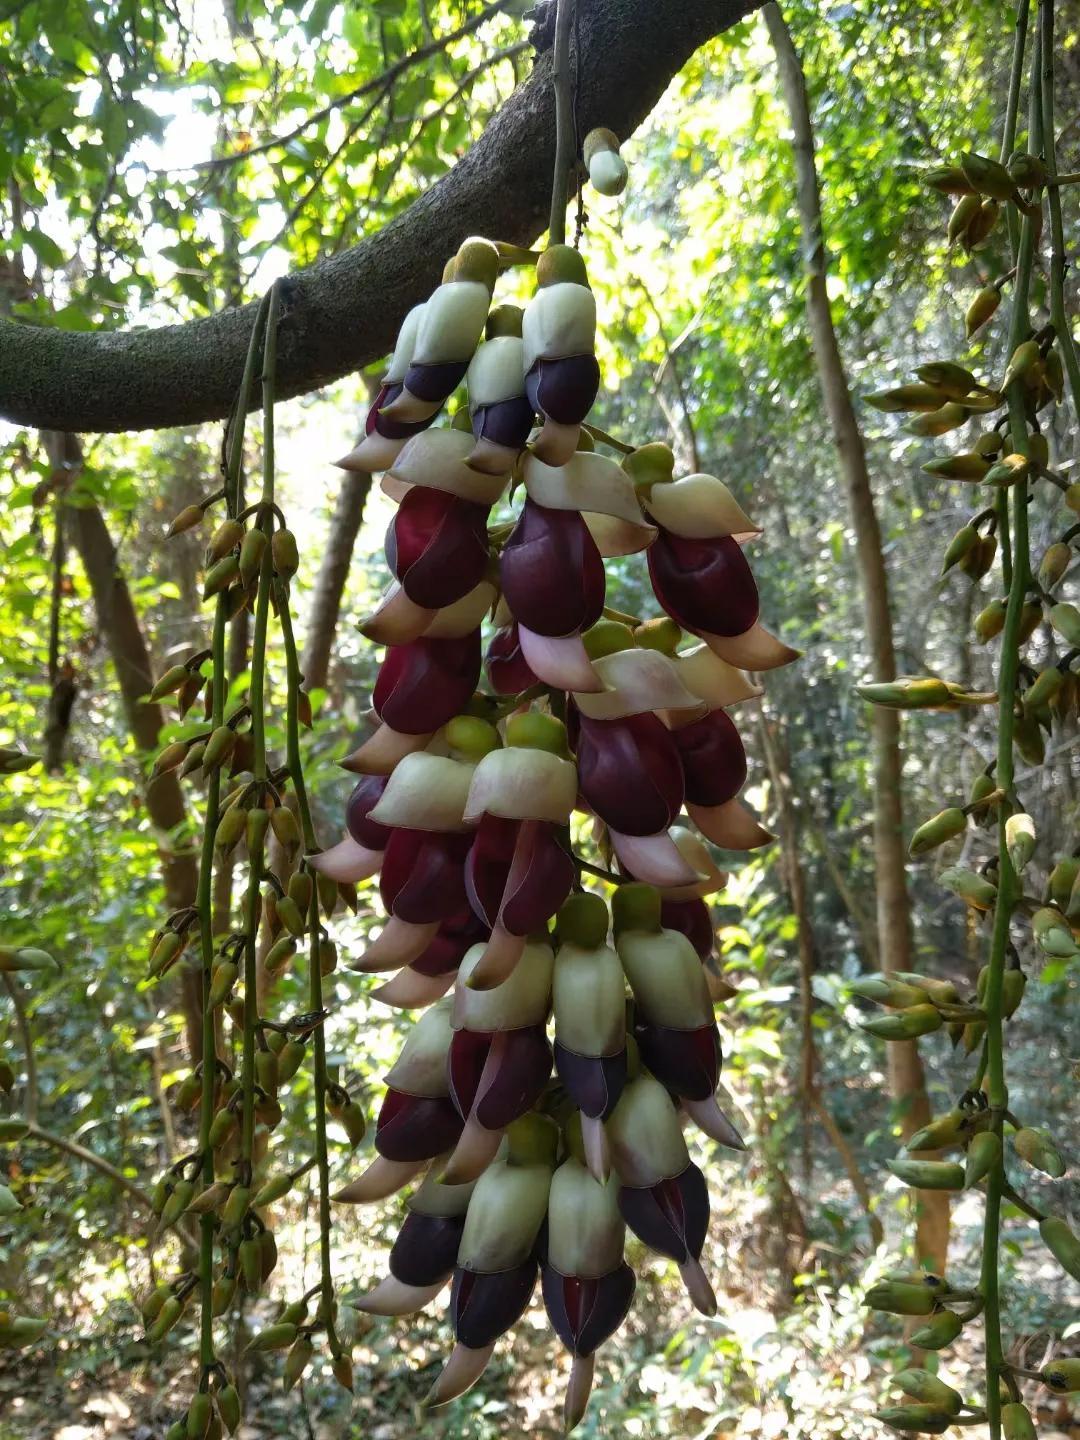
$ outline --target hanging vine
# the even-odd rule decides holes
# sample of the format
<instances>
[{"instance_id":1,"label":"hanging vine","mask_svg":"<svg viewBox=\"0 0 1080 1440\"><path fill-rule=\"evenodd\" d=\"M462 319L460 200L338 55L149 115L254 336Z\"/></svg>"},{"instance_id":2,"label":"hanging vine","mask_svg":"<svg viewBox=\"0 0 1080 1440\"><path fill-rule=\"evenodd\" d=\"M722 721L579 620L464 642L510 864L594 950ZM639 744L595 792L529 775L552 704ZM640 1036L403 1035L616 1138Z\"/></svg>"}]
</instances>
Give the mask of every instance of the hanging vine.
<instances>
[{"instance_id":1,"label":"hanging vine","mask_svg":"<svg viewBox=\"0 0 1080 1440\"><path fill-rule=\"evenodd\" d=\"M1080 955L1080 857L1053 854L1053 840L1044 836L1041 856L1048 878L1044 895L1028 893L1024 876L1040 848L1015 769L1017 754L1033 769L1045 761L1045 735L1073 721L1079 681L1073 668L1080 653L1080 610L1054 593L1071 566L1079 526L1070 518L1036 565L1032 562L1029 515L1033 503L1080 511L1080 486L1066 482L1053 467L1051 419L1069 387L1075 431L1080 397L1080 372L1064 297L1065 258L1061 187L1077 178L1057 175L1054 121L1054 5L1042 0L1034 28L1026 0L1017 12L1013 62L999 160L971 152L927 174L929 186L956 199L947 233L977 264L1004 226L1011 264L1000 279L980 285L966 312L967 335L983 335L1008 294L1004 369L998 382L985 383L953 360L921 365L915 381L869 398L885 412L917 412L906 428L920 436L938 436L975 426L967 447L923 466L930 475L986 487L990 502L951 540L944 569L960 568L977 584L1000 558L1000 591L974 621L978 641L999 640L996 691L984 694L930 675L860 689L866 699L903 709L995 706L997 744L966 804L953 804L922 824L911 839L911 853L924 854L967 834L973 822L997 842L977 866L948 865L938 878L988 926L987 958L973 996L961 996L951 983L914 973L861 982L855 990L892 1010L864 1027L893 1042L943 1030L976 1061L956 1105L907 1141L907 1156L889 1163L894 1174L911 1187L959 1192L979 1187L985 1194L978 1282L960 1287L941 1275L899 1272L870 1289L868 1304L887 1313L924 1317L909 1339L921 1349L940 1351L981 1315L986 1369L981 1403L972 1403L926 1368L907 1369L891 1377L906 1402L879 1412L885 1423L907 1433L941 1433L952 1425L988 1424L992 1439L1025 1440L1036 1432L1020 1383L1032 1379L1056 1393L1080 1389L1080 1361L1058 1357L1034 1371L1023 1367L1006 1346L1000 1285L1003 1206L1035 1220L1050 1251L1072 1279L1080 1279L1080 1238L1009 1181L1009 1151L1028 1168L1059 1179L1065 1166L1050 1134L1024 1124L1011 1107L1006 1073L1008 1021L1023 1001L1027 976L1021 961L1028 948L1052 961ZM1029 657L1042 622L1048 620L1058 652L1034 664ZM1026 148L1015 148L1025 75L1029 99ZM1050 215L1049 281L1041 290L1045 211ZM959 1149L963 1160L917 1157Z\"/></svg>"}]
</instances>

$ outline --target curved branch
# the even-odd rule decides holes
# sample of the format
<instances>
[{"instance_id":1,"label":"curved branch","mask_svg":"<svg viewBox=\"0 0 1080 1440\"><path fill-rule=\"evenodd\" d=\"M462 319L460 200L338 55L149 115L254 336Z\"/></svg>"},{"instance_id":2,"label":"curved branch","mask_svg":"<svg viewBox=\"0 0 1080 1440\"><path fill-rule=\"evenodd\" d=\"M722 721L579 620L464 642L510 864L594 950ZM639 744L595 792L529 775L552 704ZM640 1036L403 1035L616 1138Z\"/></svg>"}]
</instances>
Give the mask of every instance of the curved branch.
<instances>
[{"instance_id":1,"label":"curved branch","mask_svg":"<svg viewBox=\"0 0 1080 1440\"><path fill-rule=\"evenodd\" d=\"M295 274L279 336L278 396L302 394L367 365L389 351L402 316L439 282L444 259L466 236L477 233L523 245L531 244L546 226L554 145L551 54L545 54L459 163L388 226L355 247ZM254 314L251 304L178 326L114 333L69 332L0 321L0 417L22 424L81 433L189 425L222 418L234 403ZM601 123L624 138L644 120L669 82L698 47L757 8L761 0L592 0L582 14L579 125L582 133Z\"/></svg>"}]
</instances>

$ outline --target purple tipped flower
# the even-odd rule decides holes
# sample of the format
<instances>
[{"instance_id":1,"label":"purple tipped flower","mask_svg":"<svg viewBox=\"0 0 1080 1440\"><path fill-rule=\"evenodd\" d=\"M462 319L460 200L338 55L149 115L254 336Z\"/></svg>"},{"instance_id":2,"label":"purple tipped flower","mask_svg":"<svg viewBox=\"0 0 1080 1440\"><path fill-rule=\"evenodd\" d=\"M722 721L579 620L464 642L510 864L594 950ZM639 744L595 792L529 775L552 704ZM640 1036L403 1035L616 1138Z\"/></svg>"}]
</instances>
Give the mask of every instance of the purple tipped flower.
<instances>
[{"instance_id":1,"label":"purple tipped flower","mask_svg":"<svg viewBox=\"0 0 1080 1440\"><path fill-rule=\"evenodd\" d=\"M450 1097L413 1096L388 1087L378 1118L375 1135L375 1148L381 1156L391 1161L412 1162L431 1159L454 1146L461 1134L463 1122Z\"/></svg>"},{"instance_id":2,"label":"purple tipped flower","mask_svg":"<svg viewBox=\"0 0 1080 1440\"><path fill-rule=\"evenodd\" d=\"M731 537L703 540L680 537L661 527L647 554L650 577L655 595L664 609L683 629L725 636L741 635L757 622L759 611L758 592L751 570L737 541Z\"/></svg>"},{"instance_id":3,"label":"purple tipped flower","mask_svg":"<svg viewBox=\"0 0 1080 1440\"><path fill-rule=\"evenodd\" d=\"M455 1270L449 1306L456 1339L468 1348L478 1350L493 1343L519 1319L527 1307L533 1291L538 1271L537 1260L531 1256L522 1263L508 1270L490 1273L479 1273L460 1267Z\"/></svg>"},{"instance_id":4,"label":"purple tipped flower","mask_svg":"<svg viewBox=\"0 0 1080 1440\"><path fill-rule=\"evenodd\" d=\"M681 1098L689 1100L706 1100L715 1092L720 1073L722 1058L718 1028L715 1023L690 1030L680 1029L643 1020L636 1023L634 1032L644 1063L656 1078L670 1091Z\"/></svg>"},{"instance_id":5,"label":"purple tipped flower","mask_svg":"<svg viewBox=\"0 0 1080 1440\"><path fill-rule=\"evenodd\" d=\"M418 639L406 645L389 647L380 669L373 693L373 706L381 721L392 730L406 734L429 734L463 711L475 690L481 667L480 630L458 639Z\"/></svg>"},{"instance_id":6,"label":"purple tipped flower","mask_svg":"<svg viewBox=\"0 0 1080 1440\"><path fill-rule=\"evenodd\" d=\"M579 512L546 508L527 498L519 519L502 552L499 566L503 595L517 622L539 635L558 637L580 633L599 620L604 604L605 578L603 559Z\"/></svg>"},{"instance_id":7,"label":"purple tipped flower","mask_svg":"<svg viewBox=\"0 0 1080 1440\"><path fill-rule=\"evenodd\" d=\"M606 1119L618 1102L626 1082L627 1068L627 1054L625 1048L612 1055L595 1057L580 1054L567 1048L556 1039L554 1047L555 1063L559 1077L577 1108L588 1118Z\"/></svg>"},{"instance_id":8,"label":"purple tipped flower","mask_svg":"<svg viewBox=\"0 0 1080 1440\"><path fill-rule=\"evenodd\" d=\"M534 406L523 394L477 408L472 415L472 431L477 440L485 440L509 450L522 450L527 442L535 417Z\"/></svg>"},{"instance_id":9,"label":"purple tipped flower","mask_svg":"<svg viewBox=\"0 0 1080 1440\"><path fill-rule=\"evenodd\" d=\"M699 1258L706 1235L710 1211L707 1187L702 1171L691 1161L679 1175L646 1188L620 1187L618 1197L619 1208L629 1228L650 1248L680 1263Z\"/></svg>"},{"instance_id":10,"label":"purple tipped flower","mask_svg":"<svg viewBox=\"0 0 1080 1440\"><path fill-rule=\"evenodd\" d=\"M389 1255L389 1268L392 1275L404 1284L416 1287L428 1287L446 1280L452 1274L465 1221L464 1213L453 1216L434 1215L412 1210L407 1214Z\"/></svg>"},{"instance_id":11,"label":"purple tipped flower","mask_svg":"<svg viewBox=\"0 0 1080 1440\"><path fill-rule=\"evenodd\" d=\"M622 1261L616 1269L598 1278L565 1276L549 1264L544 1264L541 1273L544 1304L553 1327L565 1346L574 1357L590 1355L620 1327L630 1308L635 1288L635 1278L631 1267Z\"/></svg>"},{"instance_id":12,"label":"purple tipped flower","mask_svg":"<svg viewBox=\"0 0 1080 1440\"><path fill-rule=\"evenodd\" d=\"M432 609L449 606L471 591L485 575L489 554L486 526L490 507L438 489L416 484L406 492L388 529L385 544L386 562L413 604Z\"/></svg>"},{"instance_id":13,"label":"purple tipped flower","mask_svg":"<svg viewBox=\"0 0 1080 1440\"><path fill-rule=\"evenodd\" d=\"M615 831L631 835L652 835L667 829L673 823L683 804L683 772L676 743L667 727L652 712L614 720L594 720L578 713L575 746L581 795L592 810Z\"/></svg>"},{"instance_id":14,"label":"purple tipped flower","mask_svg":"<svg viewBox=\"0 0 1080 1440\"><path fill-rule=\"evenodd\" d=\"M734 723L722 709L716 709L697 720L671 732L682 762L687 802L707 806L724 804L738 794L746 780L747 765L744 747Z\"/></svg>"},{"instance_id":15,"label":"purple tipped flower","mask_svg":"<svg viewBox=\"0 0 1080 1440\"><path fill-rule=\"evenodd\" d=\"M448 1076L452 1099L462 1119L471 1117L488 1131L501 1130L526 1113L537 1101L551 1073L552 1057L543 1024L492 1033L457 1030L453 1035L448 1060Z\"/></svg>"},{"instance_id":16,"label":"purple tipped flower","mask_svg":"<svg viewBox=\"0 0 1080 1440\"><path fill-rule=\"evenodd\" d=\"M600 380L599 366L594 354L589 353L556 358L542 358L537 360L525 378L526 394L533 409L562 425L578 425L585 419L595 402Z\"/></svg>"},{"instance_id":17,"label":"purple tipped flower","mask_svg":"<svg viewBox=\"0 0 1080 1440\"><path fill-rule=\"evenodd\" d=\"M465 881L469 899L477 915L491 928L497 924L512 935L525 936L542 927L565 901L574 881L574 864L559 840L559 830L553 823L536 820L509 820L486 814L480 823L466 862Z\"/></svg>"}]
</instances>

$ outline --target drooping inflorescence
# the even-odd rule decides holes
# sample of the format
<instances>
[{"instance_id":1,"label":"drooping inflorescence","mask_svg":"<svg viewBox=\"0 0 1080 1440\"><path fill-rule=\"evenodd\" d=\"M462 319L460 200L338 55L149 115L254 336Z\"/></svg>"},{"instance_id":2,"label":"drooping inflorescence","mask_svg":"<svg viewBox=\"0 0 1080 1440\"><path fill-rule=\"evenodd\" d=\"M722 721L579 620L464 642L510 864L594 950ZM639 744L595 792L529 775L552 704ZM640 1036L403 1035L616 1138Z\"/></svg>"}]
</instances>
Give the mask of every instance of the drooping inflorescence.
<instances>
[{"instance_id":1,"label":"drooping inflorescence","mask_svg":"<svg viewBox=\"0 0 1080 1440\"><path fill-rule=\"evenodd\" d=\"M357 1305L377 1315L406 1315L431 1302L448 1281L456 1346L428 1401L446 1403L479 1378L497 1340L526 1310L538 1276L551 1324L573 1357L565 1420L574 1426L585 1412L596 1348L619 1327L631 1303L635 1276L623 1258L625 1229L678 1264L693 1304L711 1314L716 1302L700 1261L710 1211L706 1180L686 1149L685 1124L734 1149L742 1142L716 1101L721 1049L706 969L715 936L705 899L725 881L702 837L727 850L753 849L770 838L737 797L746 777L746 754L725 708L760 692L744 672L785 664L796 655L760 624L757 590L741 545L760 533L721 480L703 473L677 478L667 445L621 446L586 425L599 388L595 302L580 253L554 244L536 260L536 292L524 310L491 302L502 259L499 246L477 238L464 243L431 298L408 315L360 443L341 465L383 472L382 489L398 503L384 547L393 582L361 631L386 649L371 698L376 728L344 764L360 777L346 807L344 838L309 862L321 875L349 885L377 876L386 921L350 969L390 975L372 993L383 1004L424 1011L387 1076L370 1165L334 1197L349 1204L382 1200L416 1181L385 1279ZM605 559L644 553L659 614L627 617L605 607ZM463 380L467 391L448 424L434 423Z\"/></svg>"}]
</instances>

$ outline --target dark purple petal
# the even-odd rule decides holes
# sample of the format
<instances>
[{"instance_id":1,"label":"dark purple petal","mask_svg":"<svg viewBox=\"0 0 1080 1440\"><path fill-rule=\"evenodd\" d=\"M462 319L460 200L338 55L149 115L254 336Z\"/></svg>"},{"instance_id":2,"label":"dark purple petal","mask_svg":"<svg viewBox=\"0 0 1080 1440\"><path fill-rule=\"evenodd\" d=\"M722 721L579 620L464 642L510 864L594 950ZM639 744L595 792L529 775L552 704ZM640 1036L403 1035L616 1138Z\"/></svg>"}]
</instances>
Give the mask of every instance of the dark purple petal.
<instances>
[{"instance_id":1,"label":"dark purple petal","mask_svg":"<svg viewBox=\"0 0 1080 1440\"><path fill-rule=\"evenodd\" d=\"M406 422L398 420L381 413L383 407L389 405L401 394L403 386L399 383L382 386L370 408L365 423L365 434L370 434L374 431L388 439L406 439L428 428L435 418L435 414L421 421Z\"/></svg>"},{"instance_id":2,"label":"dark purple petal","mask_svg":"<svg viewBox=\"0 0 1080 1440\"><path fill-rule=\"evenodd\" d=\"M625 1048L613 1055L596 1057L582 1055L568 1049L556 1039L554 1046L555 1065L560 1079L577 1108L588 1117L606 1119L618 1102L625 1084L627 1071L627 1053Z\"/></svg>"},{"instance_id":3,"label":"dark purple petal","mask_svg":"<svg viewBox=\"0 0 1080 1440\"><path fill-rule=\"evenodd\" d=\"M537 360L525 378L526 394L535 410L561 424L569 425L578 424L587 416L596 398L600 380L599 365L593 353L560 358Z\"/></svg>"},{"instance_id":4,"label":"dark purple petal","mask_svg":"<svg viewBox=\"0 0 1080 1440\"><path fill-rule=\"evenodd\" d=\"M488 506L418 484L405 493L387 531L385 550L387 564L410 600L420 606L435 609L451 605L472 590L485 575L489 558L487 531Z\"/></svg>"},{"instance_id":5,"label":"dark purple petal","mask_svg":"<svg viewBox=\"0 0 1080 1440\"><path fill-rule=\"evenodd\" d=\"M429 402L442 401L449 397L465 376L469 361L453 361L434 364L410 364L406 373L404 385L417 398Z\"/></svg>"},{"instance_id":6,"label":"dark purple petal","mask_svg":"<svg viewBox=\"0 0 1080 1440\"><path fill-rule=\"evenodd\" d=\"M519 519L499 558L502 593L516 620L537 634L556 637L579 633L598 621L604 605L605 579L603 559L579 512L550 509L527 498Z\"/></svg>"},{"instance_id":7,"label":"dark purple petal","mask_svg":"<svg viewBox=\"0 0 1080 1440\"><path fill-rule=\"evenodd\" d=\"M471 838L465 835L395 829L386 846L380 878L380 895L384 906L398 918L414 924L442 921L460 912L467 901L464 880L464 865Z\"/></svg>"},{"instance_id":8,"label":"dark purple petal","mask_svg":"<svg viewBox=\"0 0 1080 1440\"><path fill-rule=\"evenodd\" d=\"M434 1285L448 1278L454 1270L458 1248L464 1227L465 1216L437 1216L409 1210L399 1231L389 1256L389 1268L392 1275L404 1284L419 1287Z\"/></svg>"},{"instance_id":9,"label":"dark purple petal","mask_svg":"<svg viewBox=\"0 0 1080 1440\"><path fill-rule=\"evenodd\" d=\"M511 449L523 449L527 441L535 418L534 405L523 395L477 408L472 417L472 428L474 436Z\"/></svg>"},{"instance_id":10,"label":"dark purple petal","mask_svg":"<svg viewBox=\"0 0 1080 1440\"><path fill-rule=\"evenodd\" d=\"M651 1187L639 1189L621 1185L618 1195L619 1208L629 1228L650 1248L679 1263L699 1258L707 1230L709 1215L709 1202L707 1186L702 1171L691 1161L681 1174Z\"/></svg>"},{"instance_id":11,"label":"dark purple petal","mask_svg":"<svg viewBox=\"0 0 1080 1440\"><path fill-rule=\"evenodd\" d=\"M719 1033L715 1023L692 1030L677 1029L654 1024L640 1017L634 1030L644 1064L668 1090L686 1100L704 1100L713 1094L719 1079L722 1061Z\"/></svg>"},{"instance_id":12,"label":"dark purple petal","mask_svg":"<svg viewBox=\"0 0 1080 1440\"><path fill-rule=\"evenodd\" d=\"M380 719L392 729L405 734L425 734L436 730L466 708L479 679L481 654L480 633L479 629L460 639L418 639L406 645L389 647L379 672L372 698L374 708Z\"/></svg>"},{"instance_id":13,"label":"dark purple petal","mask_svg":"<svg viewBox=\"0 0 1080 1440\"><path fill-rule=\"evenodd\" d=\"M497 632L490 643L484 664L493 689L499 695L517 695L539 682L521 652L517 622Z\"/></svg>"},{"instance_id":14,"label":"dark purple petal","mask_svg":"<svg viewBox=\"0 0 1080 1440\"><path fill-rule=\"evenodd\" d=\"M541 1276L544 1304L554 1329L568 1350L575 1356L588 1356L617 1331L629 1311L635 1288L635 1276L629 1265L622 1261L616 1269L603 1276L586 1278L565 1276L548 1264L542 1265Z\"/></svg>"},{"instance_id":15,"label":"dark purple petal","mask_svg":"<svg viewBox=\"0 0 1080 1440\"><path fill-rule=\"evenodd\" d=\"M615 720L595 720L579 714L577 718L576 754L580 793L587 804L610 828L629 835L652 835L667 829L674 821L683 804L683 774L679 753L671 732L653 713L646 713Z\"/></svg>"},{"instance_id":16,"label":"dark purple petal","mask_svg":"<svg viewBox=\"0 0 1080 1440\"><path fill-rule=\"evenodd\" d=\"M468 948L489 938L489 929L474 914L471 908L467 907L441 922L438 932L427 948L411 965L411 969L428 976L438 976L457 970Z\"/></svg>"},{"instance_id":17,"label":"dark purple petal","mask_svg":"<svg viewBox=\"0 0 1080 1440\"><path fill-rule=\"evenodd\" d=\"M463 1122L449 1097L416 1097L388 1087L378 1118L374 1144L379 1154L393 1161L417 1161L431 1159L454 1146L461 1134Z\"/></svg>"},{"instance_id":18,"label":"dark purple petal","mask_svg":"<svg viewBox=\"0 0 1080 1440\"><path fill-rule=\"evenodd\" d=\"M490 1130L502 1129L528 1111L539 1097L551 1073L552 1059L543 1024L492 1034L456 1030L452 1038L448 1060L448 1078L453 1101L462 1117L472 1113L480 1124Z\"/></svg>"},{"instance_id":19,"label":"dark purple petal","mask_svg":"<svg viewBox=\"0 0 1080 1440\"><path fill-rule=\"evenodd\" d=\"M455 1269L449 1308L457 1341L473 1349L480 1349L493 1343L517 1322L528 1306L535 1284L538 1268L536 1260L531 1256L520 1265L506 1271L482 1274L459 1268Z\"/></svg>"},{"instance_id":20,"label":"dark purple petal","mask_svg":"<svg viewBox=\"0 0 1080 1440\"><path fill-rule=\"evenodd\" d=\"M529 1111L540 1097L552 1072L552 1055L543 1024L498 1033L494 1036L474 1102L473 1113L477 1121L488 1130L502 1129Z\"/></svg>"},{"instance_id":21,"label":"dark purple petal","mask_svg":"<svg viewBox=\"0 0 1080 1440\"><path fill-rule=\"evenodd\" d=\"M662 607L684 629L727 636L739 635L755 624L759 614L758 591L752 574L739 543L730 537L704 540L681 538L662 528L647 552L648 566L654 592Z\"/></svg>"},{"instance_id":22,"label":"dark purple petal","mask_svg":"<svg viewBox=\"0 0 1080 1440\"><path fill-rule=\"evenodd\" d=\"M381 797L390 776L369 775L363 777L353 790L346 805L345 819L348 832L357 843L371 850L384 850L392 832L390 828L368 819L369 813Z\"/></svg>"},{"instance_id":23,"label":"dark purple petal","mask_svg":"<svg viewBox=\"0 0 1080 1440\"><path fill-rule=\"evenodd\" d=\"M703 899L671 900L661 898L661 923L664 928L678 931L690 940L700 959L704 962L713 952L715 937L711 915L707 902Z\"/></svg>"},{"instance_id":24,"label":"dark purple petal","mask_svg":"<svg viewBox=\"0 0 1080 1440\"><path fill-rule=\"evenodd\" d=\"M559 842L556 827L549 822L526 820L519 825L511 864L504 889L499 924L509 933L518 936L528 935L544 926L569 896L575 877L574 861Z\"/></svg>"},{"instance_id":25,"label":"dark purple petal","mask_svg":"<svg viewBox=\"0 0 1080 1440\"><path fill-rule=\"evenodd\" d=\"M746 780L747 766L745 751L737 729L728 715L720 708L689 724L671 732L681 758L685 781L685 796L689 803L707 806L724 804L736 796Z\"/></svg>"},{"instance_id":26,"label":"dark purple petal","mask_svg":"<svg viewBox=\"0 0 1080 1440\"><path fill-rule=\"evenodd\" d=\"M484 814L477 829L466 861L465 882L469 902L478 918L490 929L496 924L515 851L518 829L522 822Z\"/></svg>"}]
</instances>

